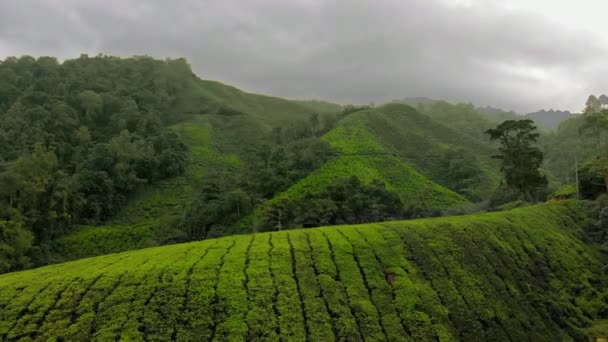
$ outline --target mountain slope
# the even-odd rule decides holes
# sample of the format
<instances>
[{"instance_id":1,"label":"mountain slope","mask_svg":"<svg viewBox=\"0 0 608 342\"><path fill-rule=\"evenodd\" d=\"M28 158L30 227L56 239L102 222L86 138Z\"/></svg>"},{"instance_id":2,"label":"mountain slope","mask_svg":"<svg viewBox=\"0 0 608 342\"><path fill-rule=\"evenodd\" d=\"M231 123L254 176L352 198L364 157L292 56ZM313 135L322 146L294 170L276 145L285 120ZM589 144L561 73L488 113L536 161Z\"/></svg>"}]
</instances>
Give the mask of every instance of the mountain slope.
<instances>
[{"instance_id":1,"label":"mountain slope","mask_svg":"<svg viewBox=\"0 0 608 342\"><path fill-rule=\"evenodd\" d=\"M532 113L525 114L525 117L532 120L540 127L551 130L557 128L560 123L569 118L572 117L572 113L568 111L563 111L550 109L549 111L543 110Z\"/></svg>"},{"instance_id":2,"label":"mountain slope","mask_svg":"<svg viewBox=\"0 0 608 342\"><path fill-rule=\"evenodd\" d=\"M500 179L497 163L490 158L494 151L488 144L448 126L436 121L407 105L396 103L391 103L371 110L354 113L350 119L362 122L374 134L385 149L393 153L405 162L411 165L428 178L448 188L452 185L446 177L450 172L444 168L451 158L450 151L461 151L469 164L474 164L481 176L470 186L473 197L484 197L496 189Z\"/></svg>"},{"instance_id":3,"label":"mountain slope","mask_svg":"<svg viewBox=\"0 0 608 342\"><path fill-rule=\"evenodd\" d=\"M405 206L414 206L429 209L441 209L458 206L468 202L463 197L431 181L392 154L387 152L374 135L370 133L367 127L353 115L344 119L338 127L328 133L323 137L336 151L336 157L287 190L273 199L271 203L288 197L291 201L297 200L307 192L315 193L321 191L339 178L345 178L356 176L366 184L376 179L385 183L387 189L397 192L400 196Z\"/></svg>"},{"instance_id":4,"label":"mountain slope","mask_svg":"<svg viewBox=\"0 0 608 342\"><path fill-rule=\"evenodd\" d=\"M240 163L239 158L232 154L219 152L218 145L221 139L207 116L199 116L172 126L173 130L180 133L190 150L190 158L184 175L165 180L148 186L136 193L122 210L110 221L101 225L80 227L72 233L53 241L54 260L67 260L158 245L169 239L179 238L175 225L186 208L196 195L195 189L197 184L201 182L210 170L234 167Z\"/></svg>"},{"instance_id":5,"label":"mountain slope","mask_svg":"<svg viewBox=\"0 0 608 342\"><path fill-rule=\"evenodd\" d=\"M340 112L341 105L320 101L289 100L281 98L244 92L234 87L215 81L197 79L191 85L190 89L184 93L184 97L189 99L187 103L196 104L198 98L199 104L185 110L191 113L223 113L235 115L244 113L250 115L268 128L290 121L299 120L307 120L310 115L315 112L319 114Z\"/></svg>"},{"instance_id":6,"label":"mountain slope","mask_svg":"<svg viewBox=\"0 0 608 342\"><path fill-rule=\"evenodd\" d=\"M190 158L183 175L141 187L112 219L100 225L80 227L73 232L52 241L52 262L61 261L152 246L187 239L174 227L196 194L196 188L209 173L238 167L241 162L239 154L243 152L242 147L254 144L269 131L269 127L281 124L285 121L306 120L313 113L321 114L340 111L340 105L319 101L294 101L268 96L247 93L219 82L202 80L193 75L185 81L169 114L181 120L170 128L180 134L189 149Z\"/></svg>"},{"instance_id":7,"label":"mountain slope","mask_svg":"<svg viewBox=\"0 0 608 342\"><path fill-rule=\"evenodd\" d=\"M589 214L578 202L566 201L496 213L459 217L288 231L237 236L192 243L153 248L99 257L0 276L0 336L2 340L212 340L295 340L394 340L398 341L465 340L585 340L584 330L606 305L607 296L597 290L603 286L598 255L578 238Z\"/></svg>"}]
</instances>

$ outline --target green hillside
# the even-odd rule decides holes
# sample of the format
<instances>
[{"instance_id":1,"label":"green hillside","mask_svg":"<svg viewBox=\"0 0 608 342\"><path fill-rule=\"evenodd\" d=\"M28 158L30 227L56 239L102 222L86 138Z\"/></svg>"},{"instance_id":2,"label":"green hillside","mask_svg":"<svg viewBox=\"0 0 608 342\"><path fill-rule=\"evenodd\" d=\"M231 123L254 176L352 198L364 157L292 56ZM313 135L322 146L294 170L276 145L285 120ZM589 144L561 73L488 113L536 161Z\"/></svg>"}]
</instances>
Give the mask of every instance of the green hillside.
<instances>
[{"instance_id":1,"label":"green hillside","mask_svg":"<svg viewBox=\"0 0 608 342\"><path fill-rule=\"evenodd\" d=\"M357 112L341 121L338 127L326 134L323 138L335 149L337 156L283 193L272 199L272 203L288 197L291 201L300 199L306 192L319 192L340 178L347 178L354 175L367 184L376 178L385 183L387 188L399 194L405 206L414 206L429 209L441 209L460 206L468 201L461 196L431 181L414 169L386 150L358 117Z\"/></svg>"},{"instance_id":2,"label":"green hillside","mask_svg":"<svg viewBox=\"0 0 608 342\"><path fill-rule=\"evenodd\" d=\"M243 152L243 147L256 143L263 137L267 130L263 124L249 114L242 114L226 116L219 114L191 115L181 122L169 127L175 132L179 133L189 150L189 159L183 175L152 184L140 190L132 196L127 204L108 222L101 225L80 227L75 232L55 240L52 245L55 260L66 260L163 244L168 242L183 241L188 239L175 227L186 209L195 198L197 189L210 173L219 173L238 168L242 162L240 156ZM283 106L285 116L289 116L301 110L301 105L295 105L290 109ZM238 91L239 96L247 100L256 99L259 95L251 95ZM285 105L284 100L259 96L264 101L277 102ZM312 107L316 106L316 102L301 101L302 104L310 103ZM221 83L210 83L218 85L214 90L219 91ZM224 86L228 91L234 88Z\"/></svg>"},{"instance_id":3,"label":"green hillside","mask_svg":"<svg viewBox=\"0 0 608 342\"><path fill-rule=\"evenodd\" d=\"M280 123L296 120L306 120L311 113L334 113L342 110L339 105L321 101L295 101L269 96L248 93L216 81L198 79L193 81L190 88L183 95L191 109L183 109L191 113L227 113L231 109L233 115L240 113L252 116L269 128Z\"/></svg>"},{"instance_id":4,"label":"green hillside","mask_svg":"<svg viewBox=\"0 0 608 342\"><path fill-rule=\"evenodd\" d=\"M98 340L260 340L321 341L332 340L453 341L526 341L585 340L584 331L607 305L608 297L598 289L606 288L599 270L601 264L597 254L579 239L588 214L580 202L566 201L496 213L450 218L429 219L244 235L114 254L0 276L0 336L2 340Z\"/></svg>"},{"instance_id":5,"label":"green hillside","mask_svg":"<svg viewBox=\"0 0 608 342\"><path fill-rule=\"evenodd\" d=\"M485 132L488 129L505 120L496 120L485 115L479 111L471 103L460 103L454 104L443 101L436 101L414 106L419 112L430 117L434 120L466 134L472 137L485 142L489 140Z\"/></svg>"},{"instance_id":6,"label":"green hillside","mask_svg":"<svg viewBox=\"0 0 608 342\"><path fill-rule=\"evenodd\" d=\"M173 130L180 133L189 147L190 157L185 171L183 175L159 182L139 191L111 221L102 225L81 227L72 233L53 241L54 259L62 260L79 258L152 246L171 241L163 241L176 237L175 225L188 205L193 199L195 186L202 181L209 170L220 169L237 165L241 162L236 155L219 153L218 144L221 140L207 116L199 116L172 126Z\"/></svg>"},{"instance_id":7,"label":"green hillside","mask_svg":"<svg viewBox=\"0 0 608 342\"><path fill-rule=\"evenodd\" d=\"M45 262L53 262L158 245L171 242L188 240L177 228L176 224L196 195L196 189L209 173L236 168L240 165L244 147L257 143L268 133L271 127L287 121L304 120L312 113L324 114L340 112L341 106L321 101L294 101L268 96L247 93L219 82L203 80L198 78L188 70L188 75L173 76L181 81L180 87L166 113L174 123L167 128L179 135L188 148L188 160L183 174L140 186L128 197L128 201L109 219L94 225L82 225L66 235L56 238L50 244L50 254ZM110 65L104 57L86 60L92 64L102 61ZM127 63L131 60L113 59L111 63Z\"/></svg>"},{"instance_id":8,"label":"green hillside","mask_svg":"<svg viewBox=\"0 0 608 342\"><path fill-rule=\"evenodd\" d=\"M457 130L451 128L449 121L443 124L430 118L407 105L395 103L391 103L374 109L355 113L353 119L361 120L378 138L382 145L432 180L449 188L459 187L457 180L450 179L450 170L446 170L446 166L456 159L464 164L474 166L477 179L465 186L470 197L475 198L483 198L496 189L500 179L497 163L490 158L494 150L489 144Z\"/></svg>"}]
</instances>

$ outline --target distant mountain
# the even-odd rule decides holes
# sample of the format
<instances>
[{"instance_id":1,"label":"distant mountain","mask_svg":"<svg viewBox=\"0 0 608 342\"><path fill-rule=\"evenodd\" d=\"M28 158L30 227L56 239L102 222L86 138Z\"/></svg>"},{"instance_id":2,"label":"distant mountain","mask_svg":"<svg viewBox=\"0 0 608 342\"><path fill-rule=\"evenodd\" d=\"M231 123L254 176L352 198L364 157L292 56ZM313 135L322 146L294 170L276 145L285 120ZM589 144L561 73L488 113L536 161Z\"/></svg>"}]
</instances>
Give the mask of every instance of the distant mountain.
<instances>
[{"instance_id":1,"label":"distant mountain","mask_svg":"<svg viewBox=\"0 0 608 342\"><path fill-rule=\"evenodd\" d=\"M560 122L566 119L572 115L572 113L568 111L562 111L550 109L549 111L543 110L532 113L526 114L526 118L532 119L536 123L540 126L544 128L551 129L556 129Z\"/></svg>"},{"instance_id":2,"label":"distant mountain","mask_svg":"<svg viewBox=\"0 0 608 342\"><path fill-rule=\"evenodd\" d=\"M436 102L441 100L432 99L427 97L409 97L395 102L399 102L407 104L413 106L415 106L419 104L428 104Z\"/></svg>"},{"instance_id":3,"label":"distant mountain","mask_svg":"<svg viewBox=\"0 0 608 342\"><path fill-rule=\"evenodd\" d=\"M487 116L491 121L501 122L507 120L517 119L521 118L521 114L519 114L513 111L507 111L499 108L488 106L483 107L477 107L477 111Z\"/></svg>"},{"instance_id":4,"label":"distant mountain","mask_svg":"<svg viewBox=\"0 0 608 342\"><path fill-rule=\"evenodd\" d=\"M524 118L533 120L539 127L546 129L556 129L559 123L571 116L573 114L568 111L552 110L541 110L536 112L525 114L526 115L519 114L513 111L507 111L502 109L489 106L479 107L478 106L477 111L485 115L493 121L500 122L506 120L522 119Z\"/></svg>"}]
</instances>

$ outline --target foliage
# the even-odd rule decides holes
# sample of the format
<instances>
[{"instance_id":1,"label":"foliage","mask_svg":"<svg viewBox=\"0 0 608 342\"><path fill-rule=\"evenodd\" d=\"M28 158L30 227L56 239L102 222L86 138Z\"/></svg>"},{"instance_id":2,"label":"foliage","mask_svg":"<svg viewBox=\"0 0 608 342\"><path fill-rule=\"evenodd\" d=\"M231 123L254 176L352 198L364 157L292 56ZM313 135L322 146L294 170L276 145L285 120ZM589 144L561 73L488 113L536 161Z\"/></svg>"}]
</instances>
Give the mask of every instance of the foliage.
<instances>
[{"instance_id":1,"label":"foliage","mask_svg":"<svg viewBox=\"0 0 608 342\"><path fill-rule=\"evenodd\" d=\"M274 203L265 208L261 218L261 227L265 230L280 230L291 227L300 226L308 228L326 225L349 224L384 221L405 216L405 210L398 194L387 190L385 184L375 179L369 184L362 183L360 179L355 176L338 180L319 193L305 193L301 200L294 202L283 200Z\"/></svg>"},{"instance_id":2,"label":"foliage","mask_svg":"<svg viewBox=\"0 0 608 342\"><path fill-rule=\"evenodd\" d=\"M559 197L567 197L576 196L576 185L570 184L561 187L555 191L551 193L548 197L550 198Z\"/></svg>"},{"instance_id":3,"label":"foliage","mask_svg":"<svg viewBox=\"0 0 608 342\"><path fill-rule=\"evenodd\" d=\"M533 201L533 194L547 185L547 181L546 177L541 175L538 169L542 163L543 155L539 148L532 145L538 140L539 135L536 131L536 127L531 120L509 120L500 124L495 128L486 131L492 140L498 140L501 144L498 150L499 154L494 156L494 158L501 160L502 164L501 170L504 176L506 185L515 189L529 201Z\"/></svg>"},{"instance_id":4,"label":"foliage","mask_svg":"<svg viewBox=\"0 0 608 342\"><path fill-rule=\"evenodd\" d=\"M439 178L438 182L442 184L469 199L476 201L483 200L475 189L482 181L483 171L479 162L473 153L462 148L447 148L440 160L439 165L443 173Z\"/></svg>"},{"instance_id":5,"label":"foliage","mask_svg":"<svg viewBox=\"0 0 608 342\"><path fill-rule=\"evenodd\" d=\"M263 204L255 211L254 220L261 221L261 216L274 216L272 222L276 223L280 214L282 221L284 212L290 212L289 208L300 208L305 197L319 198L320 194L327 193L329 188L354 176L366 185L376 180L383 183L387 190L398 194L406 210L405 216L430 216L442 209L460 206L468 202L462 196L431 181L395 156L387 152L377 139L361 121L355 119L356 113L352 116L342 120L338 126L322 137L335 150L335 156L295 184ZM246 220L242 223L243 229L250 229L254 222ZM291 212L289 220L293 220L295 212ZM276 225L272 223L270 228L276 229Z\"/></svg>"},{"instance_id":6,"label":"foliage","mask_svg":"<svg viewBox=\"0 0 608 342\"><path fill-rule=\"evenodd\" d=\"M126 59L105 56L89 57L83 54L80 58L59 63L53 58L8 58L0 63L0 120L0 217L24 221L24 226L36 233L36 245L56 259L95 254L118 247L122 250L179 239L179 232L168 228L180 218L195 196L191 194L205 174L233 166L237 157L232 154L236 146L242 148L267 132L265 125L276 124L298 118L306 119L315 111L320 122L342 109L339 105L316 101L292 101L245 93L217 82L200 80L193 75L187 63L182 59L162 61L140 56ZM99 228L95 247L87 243L88 232L96 228L74 229L79 224L94 225L107 222ZM200 142L202 125L214 132L212 138ZM139 241L133 240L132 233L141 231L132 224L148 228ZM125 243L114 244L121 230L121 226ZM77 246L91 248L75 252Z\"/></svg>"},{"instance_id":7,"label":"foliage","mask_svg":"<svg viewBox=\"0 0 608 342\"><path fill-rule=\"evenodd\" d=\"M83 54L80 58L60 63L53 58L11 57L0 62L0 89L11 89L0 96L0 162L0 219L22 221L24 226L35 234L36 244L42 244L70 232L74 224L93 223L109 219L126 203L128 196L141 186L183 173L187 157L187 151L179 136L167 130L166 125L173 122L172 106L177 100L177 94L191 76L190 68L183 59L160 61L145 57L124 59L102 56L91 58Z\"/></svg>"},{"instance_id":8,"label":"foliage","mask_svg":"<svg viewBox=\"0 0 608 342\"><path fill-rule=\"evenodd\" d=\"M224 167L208 172L207 176L195 189L197 196L184 213L179 226L191 239L201 239L229 234L237 221L250 214L257 205L272 198L278 193L286 189L325 163L332 155L332 150L328 144L316 136L323 133L317 114L312 114L307 121L294 122L284 127L275 127L263 141L251 144L241 153L242 163L239 167Z\"/></svg>"},{"instance_id":9,"label":"foliage","mask_svg":"<svg viewBox=\"0 0 608 342\"><path fill-rule=\"evenodd\" d=\"M517 208L526 207L531 205L531 203L521 200L516 200L499 206L498 205L497 210L503 211L506 210L511 210Z\"/></svg>"},{"instance_id":10,"label":"foliage","mask_svg":"<svg viewBox=\"0 0 608 342\"><path fill-rule=\"evenodd\" d=\"M0 220L0 273L3 273L28 267L31 262L28 255L32 246L33 238L32 233L23 227L21 223L13 221Z\"/></svg>"},{"instance_id":11,"label":"foliage","mask_svg":"<svg viewBox=\"0 0 608 342\"><path fill-rule=\"evenodd\" d=\"M585 340L587 328L605 311L606 279L599 270L602 265L597 253L578 237L589 220L589 212L580 202L562 201L508 211L470 216L298 230L229 237L199 242L152 248L93 258L0 276L0 338L4 340L249 340L253 341L270 340L363 340L429 341L440 340Z\"/></svg>"},{"instance_id":12,"label":"foliage","mask_svg":"<svg viewBox=\"0 0 608 342\"><path fill-rule=\"evenodd\" d=\"M464 125L451 124L458 121L460 117L454 113L460 113L460 107L450 108L445 112L456 117L449 120L445 118L431 119L433 113L441 113L437 111L422 113L409 106L396 103L392 103L377 107L372 110L358 112L349 117L344 121L356 121L365 126L376 138L386 152L390 152L428 178L438 184L458 192L471 200L487 199L500 182L499 165L490 157L493 153L492 147L487 138L480 140L477 134L471 133L477 129L473 121L469 130L463 129ZM464 172L468 178L458 179L450 175L445 169L451 163L465 167L470 170ZM466 111L462 114L463 120L469 118ZM464 159L464 163L458 161Z\"/></svg>"},{"instance_id":13,"label":"foliage","mask_svg":"<svg viewBox=\"0 0 608 342\"><path fill-rule=\"evenodd\" d=\"M482 132L493 127L495 123L481 113L470 103L464 103L452 104L445 101L434 101L428 103L419 105L417 108L421 114L427 115L437 122L442 123L481 141L486 141L487 137Z\"/></svg>"}]
</instances>

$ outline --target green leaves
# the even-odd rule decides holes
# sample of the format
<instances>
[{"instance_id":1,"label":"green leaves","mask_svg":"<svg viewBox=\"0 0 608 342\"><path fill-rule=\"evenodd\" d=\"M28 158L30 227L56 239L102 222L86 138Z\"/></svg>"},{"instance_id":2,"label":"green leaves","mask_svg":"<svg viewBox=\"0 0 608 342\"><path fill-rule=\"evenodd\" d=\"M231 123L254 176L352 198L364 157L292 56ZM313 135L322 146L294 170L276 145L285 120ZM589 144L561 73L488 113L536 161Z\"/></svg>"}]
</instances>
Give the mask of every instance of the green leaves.
<instances>
[{"instance_id":1,"label":"green leaves","mask_svg":"<svg viewBox=\"0 0 608 342\"><path fill-rule=\"evenodd\" d=\"M378 340L403 341L504 340L561 340L582 337L582 328L605 311L606 279L601 270L604 264L598 253L578 238L587 221L588 210L578 202L562 201L507 211L479 215L264 233L152 248L93 258L0 276L0 340L17 340L21 338L79 340L154 340L329 341Z\"/></svg>"},{"instance_id":2,"label":"green leaves","mask_svg":"<svg viewBox=\"0 0 608 342\"><path fill-rule=\"evenodd\" d=\"M181 61L156 61L150 58L135 58L123 59L99 56L94 58L85 57L61 63L50 57L33 58L25 56L18 58L8 58L0 63L0 162L0 219L23 219L26 227L34 233L38 244L44 243L71 230L75 223L95 223L110 217L140 185L179 175L184 172L187 157L186 148L177 134L168 132L169 110L177 89L193 76L183 71L188 66ZM178 73L171 76L168 69Z\"/></svg>"},{"instance_id":3,"label":"green leaves","mask_svg":"<svg viewBox=\"0 0 608 342\"><path fill-rule=\"evenodd\" d=\"M27 256L32 246L33 238L32 233L23 227L22 224L16 221L10 221L0 220L0 273L4 273L30 266L30 258Z\"/></svg>"},{"instance_id":4,"label":"green leaves","mask_svg":"<svg viewBox=\"0 0 608 342\"><path fill-rule=\"evenodd\" d=\"M538 169L541 165L543 160L543 154L540 149L533 145L539 136L532 120L507 120L500 124L496 128L485 131L492 140L497 140L502 144L499 148L499 154L492 157L501 160L502 164L501 169L507 186L515 189L528 200L532 201L533 194L536 195L537 191L542 190L547 184L547 180L545 176L541 175Z\"/></svg>"}]
</instances>

